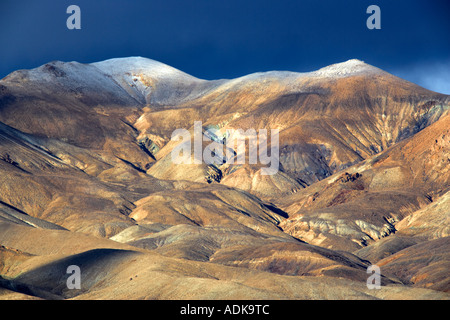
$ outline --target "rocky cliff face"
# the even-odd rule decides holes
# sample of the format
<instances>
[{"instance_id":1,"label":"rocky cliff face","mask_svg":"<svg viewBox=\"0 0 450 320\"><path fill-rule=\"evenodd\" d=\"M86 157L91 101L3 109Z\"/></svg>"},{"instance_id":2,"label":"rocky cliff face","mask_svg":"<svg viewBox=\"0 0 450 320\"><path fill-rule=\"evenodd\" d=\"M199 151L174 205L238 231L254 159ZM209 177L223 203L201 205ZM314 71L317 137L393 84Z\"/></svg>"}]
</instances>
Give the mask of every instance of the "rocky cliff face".
<instances>
[{"instance_id":1,"label":"rocky cliff face","mask_svg":"<svg viewBox=\"0 0 450 320\"><path fill-rule=\"evenodd\" d=\"M448 248L448 205L450 154L449 96L426 90L358 60L351 60L307 73L281 72L256 73L236 79L208 81L196 78L156 61L136 57L110 60L91 64L52 62L35 69L16 71L0 81L0 246L0 298L158 298L162 299L207 298L379 298L448 298L448 274L438 271L445 267ZM262 174L267 163L250 161L251 144L247 143L243 149L225 143L234 137L226 132L279 129L279 170L273 175ZM171 155L185 143L195 144L195 122L201 122L199 146L202 152L212 145L216 159L244 157L244 163L195 161L195 155L191 155L192 164L175 164ZM84 289L76 293L65 288L66 263L79 264L87 274ZM378 262L383 272L383 293L367 290L366 267ZM189 133L192 140L182 142L170 138L177 128ZM276 141L269 139L264 151L268 151ZM121 295L112 297L110 292L120 288ZM150 288L144 284L151 278L155 286ZM414 264L406 266L405 257ZM433 266L424 263L433 258Z\"/></svg>"}]
</instances>

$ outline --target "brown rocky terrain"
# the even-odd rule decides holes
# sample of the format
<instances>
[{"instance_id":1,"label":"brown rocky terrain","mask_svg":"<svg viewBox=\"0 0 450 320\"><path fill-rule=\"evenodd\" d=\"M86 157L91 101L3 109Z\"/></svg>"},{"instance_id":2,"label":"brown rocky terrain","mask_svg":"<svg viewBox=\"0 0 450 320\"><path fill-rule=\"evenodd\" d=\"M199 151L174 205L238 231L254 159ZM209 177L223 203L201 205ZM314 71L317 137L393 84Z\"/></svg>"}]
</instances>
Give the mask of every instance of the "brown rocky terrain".
<instances>
[{"instance_id":1,"label":"brown rocky terrain","mask_svg":"<svg viewBox=\"0 0 450 320\"><path fill-rule=\"evenodd\" d=\"M450 140L449 96L432 92L357 60L351 60L308 73L276 72L257 73L231 80L201 80L158 62L142 58L123 58L88 64L55 61L35 69L15 71L0 82L0 299L448 299L449 288ZM232 157L243 155L244 164L230 162L175 164L171 155L185 142L171 139L173 131L180 129L195 133L194 121L202 121L200 150L213 146L218 160L226 157L227 130L279 129L279 170L273 175L263 175L264 162L250 163L250 143L243 150L232 145ZM381 267L383 288L373 291L366 287L367 269L373 263ZM81 290L67 289L68 265L79 265L82 271ZM265 151L276 144L271 135ZM195 136L191 134L191 147L195 149Z\"/></svg>"}]
</instances>

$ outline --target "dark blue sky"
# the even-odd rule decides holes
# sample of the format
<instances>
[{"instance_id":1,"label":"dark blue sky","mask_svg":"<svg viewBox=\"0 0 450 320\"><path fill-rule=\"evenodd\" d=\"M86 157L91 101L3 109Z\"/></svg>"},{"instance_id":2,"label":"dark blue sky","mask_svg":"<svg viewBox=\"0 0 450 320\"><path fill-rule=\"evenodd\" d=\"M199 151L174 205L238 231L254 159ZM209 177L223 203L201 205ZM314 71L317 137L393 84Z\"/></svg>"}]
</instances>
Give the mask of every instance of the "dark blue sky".
<instances>
[{"instance_id":1,"label":"dark blue sky","mask_svg":"<svg viewBox=\"0 0 450 320\"><path fill-rule=\"evenodd\" d=\"M141 56L161 61L195 76L206 79L233 78L254 72L271 70L310 71L334 63L356 58L433 90L450 94L450 0L401 1L373 0L322 1L252 0L192 0L188 1L172 0L121 0L0 0L0 78L17 69L34 68L52 60L73 61L88 63L116 57ZM67 30L66 25L66 9L71 3L81 7L81 30ZM366 10L371 3L381 7L381 30L369 30L366 26L367 15Z\"/></svg>"}]
</instances>

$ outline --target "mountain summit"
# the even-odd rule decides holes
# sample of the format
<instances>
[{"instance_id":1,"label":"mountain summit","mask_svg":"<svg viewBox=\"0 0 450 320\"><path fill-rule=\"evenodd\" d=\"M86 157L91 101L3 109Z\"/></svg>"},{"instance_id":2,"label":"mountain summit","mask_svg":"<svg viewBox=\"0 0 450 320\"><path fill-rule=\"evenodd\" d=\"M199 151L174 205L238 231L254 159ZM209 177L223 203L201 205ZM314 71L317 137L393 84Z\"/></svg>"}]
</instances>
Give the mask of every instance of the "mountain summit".
<instances>
[{"instance_id":1,"label":"mountain summit","mask_svg":"<svg viewBox=\"0 0 450 320\"><path fill-rule=\"evenodd\" d=\"M350 59L348 61L331 65L320 69L312 73L316 75L326 77L335 77L350 76L364 73L369 74L380 73L384 71L367 64L360 60L356 59Z\"/></svg>"},{"instance_id":2,"label":"mountain summit","mask_svg":"<svg viewBox=\"0 0 450 320\"><path fill-rule=\"evenodd\" d=\"M450 150L450 96L430 91L356 59L304 73L284 71L259 72L233 79L206 80L197 78L160 62L140 57L114 59L88 64L54 61L34 69L15 71L0 81L0 298L89 299L312 299L376 298L391 299L448 299L448 275L446 269L449 242L448 217ZM250 163L250 145L224 147L228 132L267 131L279 129L278 170L272 175L263 175L264 162ZM173 132L194 133L201 122L199 147L203 156L207 147L216 146L215 157L243 155L244 163L212 162L175 163L172 154L188 141L173 139ZM81 292L70 290L65 286L67 265L79 265L84 275ZM366 285L368 267L373 264L381 266L383 290L369 290ZM268 139L264 152L270 149L275 140Z\"/></svg>"}]
</instances>

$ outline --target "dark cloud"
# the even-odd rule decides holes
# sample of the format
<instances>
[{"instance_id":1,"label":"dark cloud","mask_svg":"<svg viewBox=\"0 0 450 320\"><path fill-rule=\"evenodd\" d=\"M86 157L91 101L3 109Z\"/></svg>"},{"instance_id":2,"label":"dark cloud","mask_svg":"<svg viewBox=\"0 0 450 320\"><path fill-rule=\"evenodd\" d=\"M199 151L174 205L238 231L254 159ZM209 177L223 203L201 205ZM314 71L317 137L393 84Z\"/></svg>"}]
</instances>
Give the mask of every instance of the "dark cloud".
<instances>
[{"instance_id":1,"label":"dark cloud","mask_svg":"<svg viewBox=\"0 0 450 320\"><path fill-rule=\"evenodd\" d=\"M35 67L52 60L92 62L114 57L142 56L161 61L201 78L210 79L231 78L258 71L276 70L309 71L337 62L357 58L388 71L406 69L412 65L423 65L448 61L450 49L450 20L447 16L450 7L447 0L424 1L352 0L343 1L239 0L216 1L208 0L169 0L161 1L135 0L131 1L103 0L90 1L86 0L2 0L0 4L0 78L17 69ZM66 25L66 8L72 4L80 5L82 12L82 30L67 30ZM367 30L366 25L366 8L373 3L381 8L381 30Z\"/></svg>"}]
</instances>

